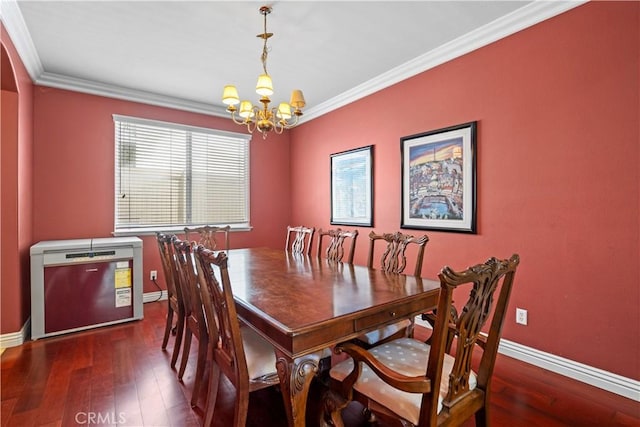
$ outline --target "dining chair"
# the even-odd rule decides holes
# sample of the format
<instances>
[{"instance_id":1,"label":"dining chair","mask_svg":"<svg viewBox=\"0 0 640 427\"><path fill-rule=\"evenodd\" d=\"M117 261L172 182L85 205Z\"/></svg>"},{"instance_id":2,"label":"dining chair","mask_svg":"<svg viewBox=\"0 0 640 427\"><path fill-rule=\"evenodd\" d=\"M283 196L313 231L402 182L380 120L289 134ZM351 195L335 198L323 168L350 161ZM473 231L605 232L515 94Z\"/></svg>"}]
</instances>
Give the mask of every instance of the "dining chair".
<instances>
[{"instance_id":1,"label":"dining chair","mask_svg":"<svg viewBox=\"0 0 640 427\"><path fill-rule=\"evenodd\" d=\"M181 289L177 282L177 267L172 242L172 237L163 233L156 233L156 238L160 254L161 262L167 289L167 312L165 330L161 348L165 350L168 344L170 334L175 335L175 338L171 360L171 367L175 368L182 342L185 320L184 304ZM176 317L176 323L173 327L173 322L174 314Z\"/></svg>"},{"instance_id":2,"label":"dining chair","mask_svg":"<svg viewBox=\"0 0 640 427\"><path fill-rule=\"evenodd\" d=\"M342 230L341 228L325 230L321 228L317 232L318 237L317 252L318 257L321 257L323 253L325 254L327 259L333 261L342 262L345 255L345 248L344 250L345 239L350 239L351 241L346 257L346 262L352 265L354 257L356 242L358 234L358 230L348 231ZM326 248L323 251L323 241L326 237L329 242Z\"/></svg>"},{"instance_id":3,"label":"dining chair","mask_svg":"<svg viewBox=\"0 0 640 427\"><path fill-rule=\"evenodd\" d=\"M490 386L502 329L516 270L521 259L515 253L511 258L500 260L494 258L459 272L445 266L439 275L440 289L434 333L431 345L412 338L401 338L379 345L367 350L353 343L345 343L337 346L335 351L349 354L349 358L335 365L330 372L330 389L324 397L325 420L330 420L336 426L342 426L341 411L352 400L361 402L381 419L393 419L419 427L460 425L475 414L476 426L488 426L490 415ZM456 322L450 316L453 293L458 290L469 296ZM450 329L455 335L455 350L448 354L445 349ZM482 350L477 371L472 370L474 351ZM494 294L498 297L494 307ZM489 330L484 334L486 324Z\"/></svg>"},{"instance_id":4,"label":"dining chair","mask_svg":"<svg viewBox=\"0 0 640 427\"><path fill-rule=\"evenodd\" d=\"M224 250L226 251L230 249L230 241L229 236L231 228L229 225L225 226L214 226L204 225L206 226L194 227L184 227L185 240L190 241L194 241L199 244L203 245L209 249L214 250ZM223 235L224 241L224 248L219 248L218 240L216 237L219 235Z\"/></svg>"},{"instance_id":5,"label":"dining chair","mask_svg":"<svg viewBox=\"0 0 640 427\"><path fill-rule=\"evenodd\" d=\"M377 234L372 230L369 235L370 244L367 265L370 268L375 268L374 264L374 260L376 252L376 242L384 243L384 250L381 255L378 267L383 271L392 274L399 274L403 273L407 265L407 257L406 252L408 247L412 246L416 246L415 266L413 273L414 276L421 276L422 265L423 261L425 248L429 239L426 234L418 237L412 235L404 234L400 232ZM414 323L414 319L403 319L403 320L359 336L355 341L365 348L384 341L404 336L411 336Z\"/></svg>"},{"instance_id":6,"label":"dining chair","mask_svg":"<svg viewBox=\"0 0 640 427\"><path fill-rule=\"evenodd\" d=\"M212 425L221 373L225 375L236 389L233 426L242 427L246 425L250 392L280 383L275 371L276 361L274 347L248 326L241 326L238 320L227 267L227 254L223 252L215 253L200 244L195 251L197 274L199 281L199 288L210 337L208 349L211 359L208 383L207 400L203 425L208 427Z\"/></svg>"},{"instance_id":7,"label":"dining chair","mask_svg":"<svg viewBox=\"0 0 640 427\"><path fill-rule=\"evenodd\" d=\"M374 259L376 242L384 242L386 246L380 258L379 268L386 272L402 274L407 266L407 257L405 253L407 249L410 245L417 245L417 250L415 260L414 276L421 276L422 266L426 244L429 240L428 236L424 235L417 237L399 232L378 234L371 230L369 236L370 242L368 259L367 264L369 268L374 268Z\"/></svg>"},{"instance_id":8,"label":"dining chair","mask_svg":"<svg viewBox=\"0 0 640 427\"><path fill-rule=\"evenodd\" d=\"M315 228L310 228L303 226L287 226L287 234L285 248L289 252L297 254L310 255L313 236L315 232Z\"/></svg>"},{"instance_id":9,"label":"dining chair","mask_svg":"<svg viewBox=\"0 0 640 427\"><path fill-rule=\"evenodd\" d=\"M184 298L185 320L185 328L181 361L178 373L178 379L182 380L187 366L193 335L198 341L198 348L195 373L191 401L191 406L196 408L200 395L202 380L205 370L209 337L200 295L198 280L195 269L195 261L193 253L195 243L181 240L174 236L172 240L176 257L179 282Z\"/></svg>"}]
</instances>

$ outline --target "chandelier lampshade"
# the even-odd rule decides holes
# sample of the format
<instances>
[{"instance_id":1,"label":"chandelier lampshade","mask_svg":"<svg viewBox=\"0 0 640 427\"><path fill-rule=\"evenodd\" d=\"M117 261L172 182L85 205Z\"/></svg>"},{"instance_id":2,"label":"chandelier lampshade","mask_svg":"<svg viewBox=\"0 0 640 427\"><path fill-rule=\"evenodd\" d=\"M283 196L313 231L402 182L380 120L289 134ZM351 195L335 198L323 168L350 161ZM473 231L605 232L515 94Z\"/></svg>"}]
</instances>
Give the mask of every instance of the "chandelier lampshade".
<instances>
[{"instance_id":1,"label":"chandelier lampshade","mask_svg":"<svg viewBox=\"0 0 640 427\"><path fill-rule=\"evenodd\" d=\"M227 105L235 105L239 103L240 102L237 90L235 86L231 85L227 85L224 87L223 94L223 103Z\"/></svg>"},{"instance_id":2,"label":"chandelier lampshade","mask_svg":"<svg viewBox=\"0 0 640 427\"><path fill-rule=\"evenodd\" d=\"M258 77L258 80L256 86L256 93L262 96L271 96L273 93L273 85L270 76L266 74L263 74Z\"/></svg>"}]
</instances>

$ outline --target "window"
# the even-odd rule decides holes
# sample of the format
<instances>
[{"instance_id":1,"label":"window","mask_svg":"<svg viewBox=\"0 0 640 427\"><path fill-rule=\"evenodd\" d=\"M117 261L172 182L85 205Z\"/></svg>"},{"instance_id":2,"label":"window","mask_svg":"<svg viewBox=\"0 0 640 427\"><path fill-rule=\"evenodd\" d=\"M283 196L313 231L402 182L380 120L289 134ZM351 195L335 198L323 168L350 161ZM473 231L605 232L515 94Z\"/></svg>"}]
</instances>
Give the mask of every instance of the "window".
<instances>
[{"instance_id":1,"label":"window","mask_svg":"<svg viewBox=\"0 0 640 427\"><path fill-rule=\"evenodd\" d=\"M249 135L136 118L114 115L115 137L115 232L135 232L173 229L179 229L187 225L224 225L249 226Z\"/></svg>"}]
</instances>

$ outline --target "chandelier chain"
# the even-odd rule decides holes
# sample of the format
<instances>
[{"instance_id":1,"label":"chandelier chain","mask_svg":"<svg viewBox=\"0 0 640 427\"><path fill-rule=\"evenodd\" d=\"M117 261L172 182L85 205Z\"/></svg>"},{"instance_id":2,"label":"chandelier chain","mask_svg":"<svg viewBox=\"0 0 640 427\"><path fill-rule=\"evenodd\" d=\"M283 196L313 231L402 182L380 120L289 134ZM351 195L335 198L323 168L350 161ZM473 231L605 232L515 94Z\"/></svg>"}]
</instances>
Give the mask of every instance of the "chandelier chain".
<instances>
[{"instance_id":1,"label":"chandelier chain","mask_svg":"<svg viewBox=\"0 0 640 427\"><path fill-rule=\"evenodd\" d=\"M267 66L268 50L267 44L268 38L272 35L267 32L267 16L270 10L261 10L264 17L264 29L263 33L264 34L257 36L263 38L264 41L262 54L261 56L261 60L264 72L264 74L268 74L267 70Z\"/></svg>"}]
</instances>

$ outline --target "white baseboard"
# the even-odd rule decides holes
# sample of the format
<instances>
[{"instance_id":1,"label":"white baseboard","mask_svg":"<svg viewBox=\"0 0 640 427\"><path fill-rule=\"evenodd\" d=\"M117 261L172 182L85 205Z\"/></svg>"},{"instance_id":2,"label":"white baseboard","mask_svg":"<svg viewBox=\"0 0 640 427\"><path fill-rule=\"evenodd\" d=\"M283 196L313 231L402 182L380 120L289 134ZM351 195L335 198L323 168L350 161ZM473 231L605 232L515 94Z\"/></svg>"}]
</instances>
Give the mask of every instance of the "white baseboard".
<instances>
[{"instance_id":1,"label":"white baseboard","mask_svg":"<svg viewBox=\"0 0 640 427\"><path fill-rule=\"evenodd\" d=\"M17 332L9 333L0 335L0 348L2 349L19 346L30 339L31 323L31 318L29 317L21 329ZM153 302L167 299L167 290L160 291L145 293L143 295L143 303Z\"/></svg>"},{"instance_id":2,"label":"white baseboard","mask_svg":"<svg viewBox=\"0 0 640 427\"><path fill-rule=\"evenodd\" d=\"M167 292L168 291L164 290L162 291L148 292L143 294L143 303L155 302L161 300L166 300L168 296L167 297Z\"/></svg>"},{"instance_id":3,"label":"white baseboard","mask_svg":"<svg viewBox=\"0 0 640 427\"><path fill-rule=\"evenodd\" d=\"M0 335L0 348L4 349L5 348L13 347L21 345L30 338L31 322L31 318L29 317L23 326L20 331L11 333L5 334Z\"/></svg>"},{"instance_id":4,"label":"white baseboard","mask_svg":"<svg viewBox=\"0 0 640 427\"><path fill-rule=\"evenodd\" d=\"M499 353L544 369L567 377L605 390L636 401L640 401L640 381L629 378L623 376L548 353L510 341L502 338L498 351ZM418 316L415 321L417 325L430 329L430 325Z\"/></svg>"},{"instance_id":5,"label":"white baseboard","mask_svg":"<svg viewBox=\"0 0 640 427\"><path fill-rule=\"evenodd\" d=\"M640 381L629 378L610 372L538 350L510 341L502 339L499 348L499 353L576 380L605 390L636 401L640 401Z\"/></svg>"}]
</instances>

